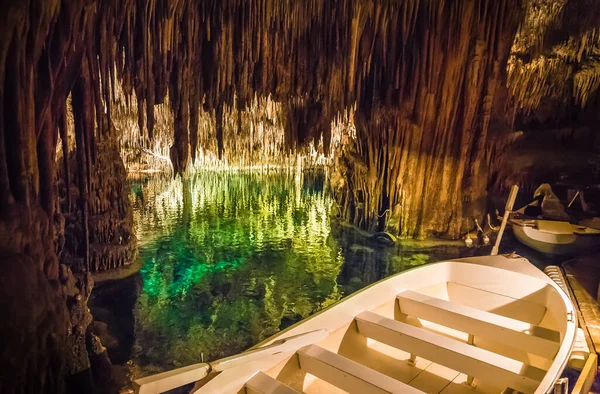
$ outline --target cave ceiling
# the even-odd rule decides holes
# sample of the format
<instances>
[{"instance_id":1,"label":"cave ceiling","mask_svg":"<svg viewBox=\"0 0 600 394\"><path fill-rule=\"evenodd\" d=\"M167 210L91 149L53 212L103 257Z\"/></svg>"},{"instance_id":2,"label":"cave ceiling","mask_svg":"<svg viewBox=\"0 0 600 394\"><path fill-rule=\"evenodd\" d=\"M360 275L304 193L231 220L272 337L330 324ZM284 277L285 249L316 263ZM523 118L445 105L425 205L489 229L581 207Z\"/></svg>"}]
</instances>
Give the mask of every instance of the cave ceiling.
<instances>
[{"instance_id":1,"label":"cave ceiling","mask_svg":"<svg viewBox=\"0 0 600 394\"><path fill-rule=\"evenodd\" d=\"M600 83L598 18L600 7L595 0L313 0L299 1L279 0L4 0L1 6L0 89L0 199L4 206L15 200L26 204L37 199L48 213L54 212L52 183L57 137L67 115L66 99L71 93L79 166L89 169L94 159L94 137L110 128L112 109L119 88L137 107L139 129L151 140L154 132L156 104L166 104L173 115L173 142L169 155L176 173L184 172L198 144L199 110L215 112L217 149L222 154L222 123L225 108L245 109L254 99L268 97L284 106L288 117L288 144L314 140L320 134L329 142L331 119L352 107L363 124L394 116L395 130L416 129L428 136L417 143L429 149L428 141L460 141L467 148L451 145L431 148L444 158L466 154L472 164L481 159L495 96L505 87L507 70L510 95L506 99L518 110L533 111L547 99L558 104L568 102L583 106L595 101ZM359 127L357 138L377 138L376 133ZM363 150L363 161L369 162L368 152Z\"/></svg>"}]
</instances>

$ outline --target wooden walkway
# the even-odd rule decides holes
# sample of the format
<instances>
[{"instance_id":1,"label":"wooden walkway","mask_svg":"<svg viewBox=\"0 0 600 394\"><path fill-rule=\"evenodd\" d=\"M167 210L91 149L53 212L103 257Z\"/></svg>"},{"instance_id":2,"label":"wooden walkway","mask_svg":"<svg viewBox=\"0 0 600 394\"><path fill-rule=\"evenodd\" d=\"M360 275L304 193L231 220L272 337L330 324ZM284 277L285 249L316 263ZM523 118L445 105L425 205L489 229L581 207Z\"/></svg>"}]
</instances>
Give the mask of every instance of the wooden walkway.
<instances>
[{"instance_id":1,"label":"wooden walkway","mask_svg":"<svg viewBox=\"0 0 600 394\"><path fill-rule=\"evenodd\" d=\"M589 349L600 355L600 254L590 255L591 256L579 257L561 264L564 270L571 290L580 313L580 322L589 340L595 349ZM590 394L600 394L600 368L590 392Z\"/></svg>"},{"instance_id":2,"label":"wooden walkway","mask_svg":"<svg viewBox=\"0 0 600 394\"><path fill-rule=\"evenodd\" d=\"M594 345L596 352L600 352L600 307L598 303L598 289L600 282L600 254L577 258L564 263L562 265L567 277L570 286L573 291L578 307L581 312L581 316L584 322L590 337Z\"/></svg>"}]
</instances>

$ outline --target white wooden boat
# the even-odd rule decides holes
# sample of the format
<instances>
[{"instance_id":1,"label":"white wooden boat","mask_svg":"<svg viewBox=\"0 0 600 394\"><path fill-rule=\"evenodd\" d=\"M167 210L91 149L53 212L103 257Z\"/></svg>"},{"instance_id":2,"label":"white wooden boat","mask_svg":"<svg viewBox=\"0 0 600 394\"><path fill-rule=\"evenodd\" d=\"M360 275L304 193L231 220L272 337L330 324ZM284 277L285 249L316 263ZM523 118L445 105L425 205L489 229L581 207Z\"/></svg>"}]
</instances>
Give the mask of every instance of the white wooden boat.
<instances>
[{"instance_id":1,"label":"white wooden boat","mask_svg":"<svg viewBox=\"0 0 600 394\"><path fill-rule=\"evenodd\" d=\"M567 222L535 219L531 220L512 218L510 220L515 236L519 241L529 247L545 254L557 256L571 256L585 254L600 250L600 230L581 225L572 224Z\"/></svg>"},{"instance_id":2,"label":"white wooden boat","mask_svg":"<svg viewBox=\"0 0 600 394\"><path fill-rule=\"evenodd\" d=\"M573 306L568 296L549 278L523 258L515 256L489 256L434 263L404 272L376 283L268 339L247 352L207 364L200 364L137 380L138 393L157 393L195 381L194 392L199 394L216 393L268 393L272 394L315 393L497 393L546 393L551 389L565 367L575 341L577 325Z\"/></svg>"}]
</instances>

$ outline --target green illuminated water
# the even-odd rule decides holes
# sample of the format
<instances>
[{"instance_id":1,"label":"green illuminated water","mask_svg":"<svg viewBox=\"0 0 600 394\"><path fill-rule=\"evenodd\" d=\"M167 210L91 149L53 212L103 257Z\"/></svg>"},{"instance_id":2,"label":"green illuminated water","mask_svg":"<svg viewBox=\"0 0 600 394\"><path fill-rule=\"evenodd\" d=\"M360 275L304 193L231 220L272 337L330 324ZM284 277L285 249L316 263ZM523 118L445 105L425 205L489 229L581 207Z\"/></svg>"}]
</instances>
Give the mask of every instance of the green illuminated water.
<instances>
[{"instance_id":1,"label":"green illuminated water","mask_svg":"<svg viewBox=\"0 0 600 394\"><path fill-rule=\"evenodd\" d=\"M206 362L239 352L377 280L414 266L475 252L457 244L443 245L411 243L393 247L383 246L354 230L340 225L333 218L333 201L323 189L323 177L280 173L202 173L185 180L156 177L134 182L130 193L140 248L141 270L134 284L112 285L111 306L102 306L119 315L133 309L133 324L123 326L132 345L128 357L146 374L200 362L202 353ZM118 325L127 320L126 315L112 320ZM97 297L102 298L103 291L101 286ZM129 294L131 287L136 289L134 295Z\"/></svg>"}]
</instances>

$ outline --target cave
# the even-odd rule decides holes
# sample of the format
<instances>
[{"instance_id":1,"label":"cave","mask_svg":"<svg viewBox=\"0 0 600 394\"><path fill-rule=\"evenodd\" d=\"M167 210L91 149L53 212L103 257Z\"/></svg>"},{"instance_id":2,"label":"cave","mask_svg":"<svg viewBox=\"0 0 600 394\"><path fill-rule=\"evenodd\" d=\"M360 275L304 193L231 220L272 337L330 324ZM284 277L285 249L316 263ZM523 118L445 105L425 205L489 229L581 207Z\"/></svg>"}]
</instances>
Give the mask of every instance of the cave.
<instances>
[{"instance_id":1,"label":"cave","mask_svg":"<svg viewBox=\"0 0 600 394\"><path fill-rule=\"evenodd\" d=\"M570 218L593 220L600 207L600 1L594 0L6 0L0 8L0 393L127 393L136 378L240 352L376 281L401 271L439 260L489 254L513 184L521 188L514 208L530 203L538 186L551 183L554 197L569 208ZM530 253L509 234L500 253ZM534 253L542 266L559 262Z\"/></svg>"}]
</instances>

